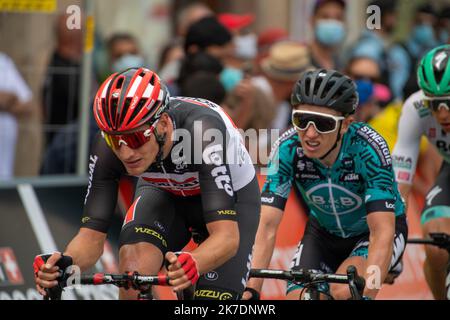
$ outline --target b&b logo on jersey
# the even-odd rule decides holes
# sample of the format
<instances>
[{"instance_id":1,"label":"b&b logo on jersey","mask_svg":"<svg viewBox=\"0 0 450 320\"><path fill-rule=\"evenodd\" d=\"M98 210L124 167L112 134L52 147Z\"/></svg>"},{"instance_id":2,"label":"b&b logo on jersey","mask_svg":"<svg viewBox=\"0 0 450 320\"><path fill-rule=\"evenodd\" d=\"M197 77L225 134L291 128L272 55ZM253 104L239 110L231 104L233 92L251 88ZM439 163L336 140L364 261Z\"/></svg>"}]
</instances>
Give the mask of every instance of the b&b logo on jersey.
<instances>
[{"instance_id":1,"label":"b&b logo on jersey","mask_svg":"<svg viewBox=\"0 0 450 320\"><path fill-rule=\"evenodd\" d=\"M8 247L2 247L0 250L0 286L16 285L20 285L24 284L24 280L22 275L18 264L12 249Z\"/></svg>"},{"instance_id":2,"label":"b&b logo on jersey","mask_svg":"<svg viewBox=\"0 0 450 320\"><path fill-rule=\"evenodd\" d=\"M331 186L327 184L320 184L308 190L306 194L311 203L319 210L324 213L329 214L333 214L335 211L337 215L350 213L360 208L362 204L362 199L356 194L339 185L332 184ZM334 195L330 199L330 193ZM330 192L330 187L332 190Z\"/></svg>"}]
</instances>

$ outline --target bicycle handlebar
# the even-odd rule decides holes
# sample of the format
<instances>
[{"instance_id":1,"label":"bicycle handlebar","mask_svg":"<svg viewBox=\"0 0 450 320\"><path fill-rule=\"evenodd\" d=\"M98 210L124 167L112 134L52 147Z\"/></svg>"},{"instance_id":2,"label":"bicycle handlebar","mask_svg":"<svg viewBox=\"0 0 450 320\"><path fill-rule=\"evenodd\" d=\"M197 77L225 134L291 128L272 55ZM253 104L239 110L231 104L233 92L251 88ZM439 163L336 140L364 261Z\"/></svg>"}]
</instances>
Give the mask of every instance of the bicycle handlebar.
<instances>
[{"instance_id":1,"label":"bicycle handlebar","mask_svg":"<svg viewBox=\"0 0 450 320\"><path fill-rule=\"evenodd\" d=\"M141 286L151 285L168 286L169 279L167 275L158 275L154 276L148 275L141 275L135 271L134 273L114 274L110 274L98 273L90 275L81 275L80 280L80 284L102 285L106 284L110 284L114 285L118 287L131 288L137 289Z\"/></svg>"},{"instance_id":2,"label":"bicycle handlebar","mask_svg":"<svg viewBox=\"0 0 450 320\"><path fill-rule=\"evenodd\" d=\"M444 249L450 252L450 235L449 235L445 233L431 233L428 235L432 238L430 239L409 239L408 238L407 243L415 244L419 244L434 245L442 249Z\"/></svg>"},{"instance_id":3,"label":"bicycle handlebar","mask_svg":"<svg viewBox=\"0 0 450 320\"><path fill-rule=\"evenodd\" d=\"M353 299L361 299L365 284L365 279L358 275L356 268L353 266L348 266L346 275L340 274L332 274L316 273L312 270L305 269L288 271L284 270L268 269L251 269L248 277L259 278L266 278L291 281L303 283L321 282L350 284L349 285Z\"/></svg>"},{"instance_id":4,"label":"bicycle handlebar","mask_svg":"<svg viewBox=\"0 0 450 320\"><path fill-rule=\"evenodd\" d=\"M58 286L50 289L46 289L48 295L43 298L46 300L61 300L61 295L64 288L80 284L83 285L104 285L109 284L121 288L138 290L142 292L148 290L152 285L169 286L169 276L161 274L157 275L142 275L137 272L131 273L130 271L123 274L107 274L103 273L87 274L82 274L78 279L74 279L74 283L69 283L67 278L58 280L59 284Z\"/></svg>"}]
</instances>

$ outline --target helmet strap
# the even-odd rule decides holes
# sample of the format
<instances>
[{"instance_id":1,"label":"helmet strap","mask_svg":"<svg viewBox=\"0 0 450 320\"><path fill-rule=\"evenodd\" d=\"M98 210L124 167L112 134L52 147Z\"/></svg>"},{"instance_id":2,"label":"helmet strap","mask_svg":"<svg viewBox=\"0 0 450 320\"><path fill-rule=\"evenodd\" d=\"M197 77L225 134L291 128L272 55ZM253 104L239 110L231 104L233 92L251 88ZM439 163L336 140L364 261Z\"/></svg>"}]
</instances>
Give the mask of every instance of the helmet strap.
<instances>
[{"instance_id":1,"label":"helmet strap","mask_svg":"<svg viewBox=\"0 0 450 320\"><path fill-rule=\"evenodd\" d=\"M159 147L158 153L155 160L155 163L158 165L162 162L163 158L163 148L166 142L166 133L162 134L163 135L158 134L157 129L155 126L154 133L155 137Z\"/></svg>"},{"instance_id":2,"label":"helmet strap","mask_svg":"<svg viewBox=\"0 0 450 320\"><path fill-rule=\"evenodd\" d=\"M322 160L328 156L337 146L341 138L341 132L340 134L342 122L343 121L339 121L338 135L337 136L336 140L334 144L330 149L329 151L325 153L322 157L319 157L320 160Z\"/></svg>"}]
</instances>

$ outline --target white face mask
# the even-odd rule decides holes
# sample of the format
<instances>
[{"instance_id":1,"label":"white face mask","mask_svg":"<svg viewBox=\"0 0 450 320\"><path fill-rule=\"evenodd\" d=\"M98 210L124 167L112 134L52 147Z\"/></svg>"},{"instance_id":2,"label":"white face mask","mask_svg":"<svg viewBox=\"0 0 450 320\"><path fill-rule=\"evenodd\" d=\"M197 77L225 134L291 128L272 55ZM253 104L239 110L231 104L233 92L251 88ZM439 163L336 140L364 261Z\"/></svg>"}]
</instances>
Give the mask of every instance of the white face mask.
<instances>
[{"instance_id":1,"label":"white face mask","mask_svg":"<svg viewBox=\"0 0 450 320\"><path fill-rule=\"evenodd\" d=\"M238 58L245 59L252 59L256 57L257 51L257 36L252 33L248 33L250 34L237 36L234 38L235 48L235 54Z\"/></svg>"},{"instance_id":2,"label":"white face mask","mask_svg":"<svg viewBox=\"0 0 450 320\"><path fill-rule=\"evenodd\" d=\"M132 54L128 54L121 56L118 60L114 61L111 67L113 72L120 72L133 67L137 68L141 67L145 65L145 61L144 60L141 56Z\"/></svg>"}]
</instances>

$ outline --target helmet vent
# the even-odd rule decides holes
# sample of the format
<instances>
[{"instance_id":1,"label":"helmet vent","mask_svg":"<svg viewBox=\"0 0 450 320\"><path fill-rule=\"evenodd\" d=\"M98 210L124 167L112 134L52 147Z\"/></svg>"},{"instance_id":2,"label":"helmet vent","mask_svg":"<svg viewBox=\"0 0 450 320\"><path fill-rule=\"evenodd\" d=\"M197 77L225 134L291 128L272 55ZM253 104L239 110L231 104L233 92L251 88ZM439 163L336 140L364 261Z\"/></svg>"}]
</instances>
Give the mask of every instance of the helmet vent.
<instances>
[{"instance_id":1,"label":"helmet vent","mask_svg":"<svg viewBox=\"0 0 450 320\"><path fill-rule=\"evenodd\" d=\"M305 85L304 84L304 88L310 88L311 83L311 79L308 77L306 77L304 81ZM305 93L308 94L308 93L309 92Z\"/></svg>"},{"instance_id":2,"label":"helmet vent","mask_svg":"<svg viewBox=\"0 0 450 320\"><path fill-rule=\"evenodd\" d=\"M152 86L155 86L155 74L153 74L150 79L149 82Z\"/></svg>"},{"instance_id":3,"label":"helmet vent","mask_svg":"<svg viewBox=\"0 0 450 320\"><path fill-rule=\"evenodd\" d=\"M323 93L324 97L333 87L335 84L335 80L334 82L331 78L326 84L324 91L323 90L324 94ZM333 97L333 99L337 99L340 95L340 92L336 92Z\"/></svg>"},{"instance_id":4,"label":"helmet vent","mask_svg":"<svg viewBox=\"0 0 450 320\"><path fill-rule=\"evenodd\" d=\"M320 87L322 83L323 77L318 77L317 76L316 81L314 85L315 86L314 89L313 93L314 95L317 94Z\"/></svg>"},{"instance_id":5,"label":"helmet vent","mask_svg":"<svg viewBox=\"0 0 450 320\"><path fill-rule=\"evenodd\" d=\"M126 97L124 103L121 113L120 123L122 123L126 115L129 108L129 106L132 100L132 98Z\"/></svg>"},{"instance_id":6,"label":"helmet vent","mask_svg":"<svg viewBox=\"0 0 450 320\"><path fill-rule=\"evenodd\" d=\"M137 116L142 109L145 104L146 103L148 99L144 98L142 98L138 103L134 109L132 114L130 118L129 119L128 124L133 121L135 121Z\"/></svg>"},{"instance_id":7,"label":"helmet vent","mask_svg":"<svg viewBox=\"0 0 450 320\"><path fill-rule=\"evenodd\" d=\"M118 98L112 98L111 100L111 104L109 110L110 110L110 114L113 124L116 124L117 107L118 103ZM115 127L115 126L116 125L112 126Z\"/></svg>"},{"instance_id":8,"label":"helmet vent","mask_svg":"<svg viewBox=\"0 0 450 320\"><path fill-rule=\"evenodd\" d=\"M117 88L119 89L122 88L123 83L124 81L124 77L120 77L117 82L116 87Z\"/></svg>"}]
</instances>

